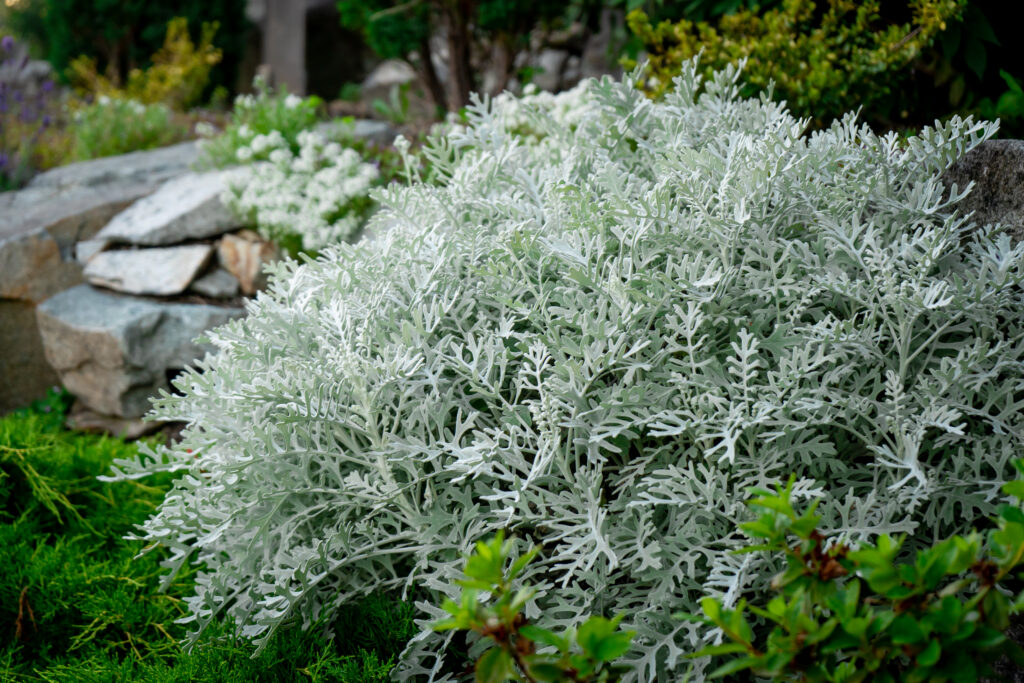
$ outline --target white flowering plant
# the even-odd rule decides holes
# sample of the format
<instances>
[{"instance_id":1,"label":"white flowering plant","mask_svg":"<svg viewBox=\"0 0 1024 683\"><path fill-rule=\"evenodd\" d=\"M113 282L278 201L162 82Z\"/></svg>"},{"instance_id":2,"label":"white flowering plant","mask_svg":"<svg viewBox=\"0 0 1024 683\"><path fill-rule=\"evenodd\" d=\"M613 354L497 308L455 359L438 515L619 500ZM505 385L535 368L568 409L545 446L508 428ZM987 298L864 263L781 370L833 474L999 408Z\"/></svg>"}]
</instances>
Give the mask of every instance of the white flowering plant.
<instances>
[{"instance_id":1,"label":"white flowering plant","mask_svg":"<svg viewBox=\"0 0 1024 683\"><path fill-rule=\"evenodd\" d=\"M368 194L380 176L377 166L363 162L356 150L345 148L315 131L301 131L297 135L298 152L293 152L284 137L277 130L265 135L256 135L247 146L238 147L237 156L241 162L267 158L228 178L223 198L226 205L255 228L265 238L276 242L290 252L316 252L354 237L365 222L374 205Z\"/></svg>"},{"instance_id":2,"label":"white flowering plant","mask_svg":"<svg viewBox=\"0 0 1024 683\"><path fill-rule=\"evenodd\" d=\"M273 90L258 76L253 83L254 93L236 96L228 125L219 135L205 128L206 138L201 144L202 154L201 165L208 167L224 167L251 161L268 159L270 151L279 148L279 144L267 145L256 153L253 143L261 136L275 136L275 143L279 141L294 153L299 151L298 135L303 131L310 129L317 123L322 102L318 97L302 97L289 93L284 89ZM240 149L250 150L255 156L243 159L238 158Z\"/></svg>"},{"instance_id":3,"label":"white flowering plant","mask_svg":"<svg viewBox=\"0 0 1024 683\"><path fill-rule=\"evenodd\" d=\"M530 623L561 633L591 615L625 615L622 627L634 632L627 681L675 680L690 666L686 658L714 638L704 625L673 619L709 592L731 607L742 597L763 596L776 569L766 557L731 552L747 545L736 524L749 518L746 493L794 473L793 498L817 503L816 513L843 541L906 533L908 552L994 512L1024 445L1024 250L997 226L974 226L956 207L969 188L943 186L943 169L996 131L996 125L955 118L908 138L875 134L850 115L815 134L768 96L744 100L733 68L704 81L690 61L662 101L649 100L635 85L636 74L585 86L585 113L568 125L540 106L524 106L524 120L541 135L526 145L486 101L470 106L465 123L424 147L440 183L379 188L374 195L384 206L369 225L393 225L375 244L342 244L305 263L277 263L268 291L250 304L250 315L209 334L218 351L174 382L181 394L160 399L154 416L188 423L181 442L117 464L114 477L135 478L166 470L183 473L137 537L168 549L170 575L192 562L199 566L195 593L187 602L194 640L215 620L232 617L241 635L264 642L282 625L325 622L339 605L375 591L400 590L419 602L423 630L407 647L397 675L401 680L455 680L465 668L464 654L428 626L443 615L439 600L459 597L463 554L498 531L540 550L521 576L537 590L522 608ZM469 641L470 658L486 645Z\"/></svg>"}]
</instances>

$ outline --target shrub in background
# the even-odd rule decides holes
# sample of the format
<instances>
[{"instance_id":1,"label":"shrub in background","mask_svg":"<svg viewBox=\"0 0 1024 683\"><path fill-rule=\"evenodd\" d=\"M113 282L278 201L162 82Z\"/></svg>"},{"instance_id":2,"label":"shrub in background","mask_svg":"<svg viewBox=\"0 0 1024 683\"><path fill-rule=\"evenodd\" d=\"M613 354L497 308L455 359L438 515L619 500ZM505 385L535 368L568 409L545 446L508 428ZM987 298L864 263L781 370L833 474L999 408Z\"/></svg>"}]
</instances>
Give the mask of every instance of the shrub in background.
<instances>
[{"instance_id":1,"label":"shrub in background","mask_svg":"<svg viewBox=\"0 0 1024 683\"><path fill-rule=\"evenodd\" d=\"M746 59L747 95L774 85L774 95L785 100L794 113L825 125L848 111L862 107L872 113L898 89L912 65L948 26L961 18L967 0L916 0L908 4L913 16L910 22L879 26L880 1L856 2L829 0L822 12L812 0L785 0L778 9L745 9L719 17L716 24L683 19L675 23L663 21L654 26L640 10L631 11L628 19L631 30L641 39L649 56L648 88L655 94L664 92L684 61L700 54L705 74Z\"/></svg>"},{"instance_id":2,"label":"shrub in background","mask_svg":"<svg viewBox=\"0 0 1024 683\"><path fill-rule=\"evenodd\" d=\"M177 111L185 111L198 103L210 79L210 71L222 59L222 51L212 44L218 27L216 23L203 23L199 45L194 44L189 34L186 17L177 17L168 22L163 46L151 56L151 65L144 69L135 68L130 71L124 86L97 72L95 57L82 55L73 60L69 67L69 80L84 96L102 96L136 100L144 104L164 104Z\"/></svg>"},{"instance_id":3,"label":"shrub in background","mask_svg":"<svg viewBox=\"0 0 1024 683\"><path fill-rule=\"evenodd\" d=\"M283 135L274 130L269 135L257 135L245 146L238 148L236 155L241 162L266 155L270 160L255 163L248 172L241 172L229 177L223 199L226 205L255 228L266 239L276 242L294 254L299 251L315 252L352 238L359 232L374 204L369 197L369 191L379 178L379 170L373 165L364 163L359 153L312 131L302 131L297 136L298 154L291 151Z\"/></svg>"},{"instance_id":4,"label":"shrub in background","mask_svg":"<svg viewBox=\"0 0 1024 683\"><path fill-rule=\"evenodd\" d=\"M149 0L22 0L8 10L8 21L14 31L32 42L62 75L75 57L85 55L96 58L97 72L104 74L115 84L123 84L131 70L145 67L164 42L168 22L182 16L195 31L205 23L220 25L215 47L223 51L224 61L211 75L212 85L234 86L234 71L240 63L248 29L245 14L245 0L177 0L173 2L153 2Z\"/></svg>"},{"instance_id":5,"label":"shrub in background","mask_svg":"<svg viewBox=\"0 0 1024 683\"><path fill-rule=\"evenodd\" d=\"M145 104L130 99L112 98L102 95L93 103L84 105L74 113L69 130L71 143L70 160L84 160L121 154L163 146L186 139L189 132L188 128L175 120L172 111L164 104Z\"/></svg>"},{"instance_id":6,"label":"shrub in background","mask_svg":"<svg viewBox=\"0 0 1024 683\"><path fill-rule=\"evenodd\" d=\"M236 97L229 121L224 131L214 135L211 130L210 137L201 144L204 166L223 167L243 163L268 160L271 151L284 147L294 154L299 153L298 134L313 127L318 120L322 101L316 97L303 98L289 93L282 88L275 91L258 77L253 84L255 93ZM280 136L282 144L268 144L270 136ZM254 140L261 135L267 144L261 143L253 146Z\"/></svg>"},{"instance_id":7,"label":"shrub in background","mask_svg":"<svg viewBox=\"0 0 1024 683\"><path fill-rule=\"evenodd\" d=\"M883 533L875 542L852 547L819 530L813 504L800 515L793 506L793 477L785 489L755 491L747 506L762 511L757 520L740 525L746 535L758 543L744 552L766 552L783 558L784 570L771 581L777 596L760 609L741 600L735 609L724 607L719 599L707 598L701 602L706 622L717 627L729 642L707 648L696 655L731 656L710 676L715 679L746 670L775 681L798 680L840 683L914 681L969 683L994 674L992 667L1000 656L1009 655L1018 663L1024 662L1024 650L1005 635L1011 617L1024 603L1024 593L1013 598L1008 585L1024 561L1024 513L1019 504L1003 506L994 530L952 537L917 552L912 561L899 562L903 540ZM1004 490L1024 499L1024 480L1007 483ZM769 624L770 634L752 626L745 610Z\"/></svg>"},{"instance_id":8,"label":"shrub in background","mask_svg":"<svg viewBox=\"0 0 1024 683\"><path fill-rule=\"evenodd\" d=\"M399 587L411 592L429 620L445 616L434 606L439 597L457 598L463 553L500 529L543 548L521 576L538 590L523 612L533 623L556 632L579 624L585 615L627 615L622 626L636 632L627 679L649 681L681 671L708 634L703 627L671 618L710 592L731 606L739 595L768 589L764 559L729 552L746 544L735 523L745 515L744 492L796 471L794 496L817 496L823 525L853 542L885 533L909 533L908 550L990 513L1024 441L1024 311L1020 306L1024 251L994 226L976 227L955 212L964 187L947 194L939 176L949 164L995 131L993 125L957 119L907 139L876 135L849 117L813 135L778 102L738 97L743 87L731 68L704 83L692 61L659 103L635 87L635 76L589 84L580 119L567 124L537 105L528 111L533 137L514 135L503 113L475 104L465 122L424 147L438 185L389 186L374 195L385 206L369 226L393 224L376 243L338 246L312 262L276 264L270 288L250 305L249 316L210 333L218 352L175 382L182 395L162 397L155 415L189 423L182 442L118 464L113 476L130 479L168 470L184 472L138 536L169 550L169 574L199 562L195 594L186 600L194 639L229 615L242 635L264 641L285 623L308 625L362 594ZM427 622L404 654L400 677L437 680L459 664Z\"/></svg>"}]
</instances>

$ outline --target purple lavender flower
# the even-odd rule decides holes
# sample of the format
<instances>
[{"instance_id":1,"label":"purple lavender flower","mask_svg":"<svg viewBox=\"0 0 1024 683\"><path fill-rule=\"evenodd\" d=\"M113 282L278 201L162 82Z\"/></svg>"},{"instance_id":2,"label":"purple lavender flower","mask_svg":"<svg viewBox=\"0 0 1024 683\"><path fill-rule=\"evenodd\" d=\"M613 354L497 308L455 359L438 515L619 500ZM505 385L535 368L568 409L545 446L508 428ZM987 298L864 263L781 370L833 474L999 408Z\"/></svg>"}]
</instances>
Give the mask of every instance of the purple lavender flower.
<instances>
[{"instance_id":1,"label":"purple lavender flower","mask_svg":"<svg viewBox=\"0 0 1024 683\"><path fill-rule=\"evenodd\" d=\"M42 79L31 68L28 52L10 36L1 36L0 41L0 190L16 187L23 183L33 171L33 163L44 131L52 125L59 106L56 97L56 88L52 79Z\"/></svg>"}]
</instances>

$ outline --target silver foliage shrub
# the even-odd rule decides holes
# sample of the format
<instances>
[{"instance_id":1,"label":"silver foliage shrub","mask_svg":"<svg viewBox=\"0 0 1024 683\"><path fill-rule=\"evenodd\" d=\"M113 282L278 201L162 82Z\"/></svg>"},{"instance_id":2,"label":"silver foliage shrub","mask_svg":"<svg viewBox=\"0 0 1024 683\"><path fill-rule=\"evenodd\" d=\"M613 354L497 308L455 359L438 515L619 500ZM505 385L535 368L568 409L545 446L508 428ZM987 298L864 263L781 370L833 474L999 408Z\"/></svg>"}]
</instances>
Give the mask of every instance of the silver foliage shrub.
<instances>
[{"instance_id":1,"label":"silver foliage shrub","mask_svg":"<svg viewBox=\"0 0 1024 683\"><path fill-rule=\"evenodd\" d=\"M860 128L852 116L812 136L780 103L738 99L737 73L722 73L702 87L691 63L663 102L650 102L626 79L588 83L570 123L542 104L516 106L515 121L482 103L470 109L468 122L427 148L441 183L386 188L375 195L386 208L374 221L392 226L376 244L343 245L308 264L280 264L269 291L250 305L250 316L212 333L219 351L178 384L185 395L164 397L155 414L189 423L183 443L119 465L118 476L135 477L167 468L186 472L138 535L170 549L172 571L192 560L205 565L188 608L197 633L214 618L233 616L244 635L263 639L288 621L311 623L345 601L379 589L412 589L429 620L442 593L455 594L462 552L500 528L544 548L527 579L543 588L528 613L548 626L567 626L589 613L624 614L639 643L628 656L642 682L685 670L685 656L708 634L671 616L708 591L732 600L759 587L769 574L752 556L729 554L745 541L736 531L747 490L797 472L799 495L818 498L825 526L856 536L915 530L922 542L992 512L1012 458L1024 455L1023 250L995 228L974 226L954 210L966 187L945 196L940 171L995 130L993 125L955 119L906 140ZM441 678L443 639L426 629L405 653L399 678Z\"/></svg>"}]
</instances>

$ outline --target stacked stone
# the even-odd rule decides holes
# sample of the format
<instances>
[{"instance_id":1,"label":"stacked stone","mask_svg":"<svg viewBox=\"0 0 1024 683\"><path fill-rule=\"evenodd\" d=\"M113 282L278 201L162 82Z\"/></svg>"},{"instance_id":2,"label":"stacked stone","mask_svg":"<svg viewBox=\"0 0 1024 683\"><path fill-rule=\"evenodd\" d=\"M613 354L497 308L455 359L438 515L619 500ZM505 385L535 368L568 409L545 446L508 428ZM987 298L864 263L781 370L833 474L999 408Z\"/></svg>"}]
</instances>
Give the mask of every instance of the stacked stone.
<instances>
[{"instance_id":1,"label":"stacked stone","mask_svg":"<svg viewBox=\"0 0 1024 683\"><path fill-rule=\"evenodd\" d=\"M0 195L0 346L0 413L25 404L61 383L77 398L72 424L136 436L153 427L138 420L150 409L150 398L170 388L170 379L211 349L193 341L207 330L244 314L243 297L253 295L262 285L262 265L276 257L276 248L243 227L219 200L227 174L238 171L188 172L198 153L194 143L70 165L41 175L22 191Z\"/></svg>"}]
</instances>

